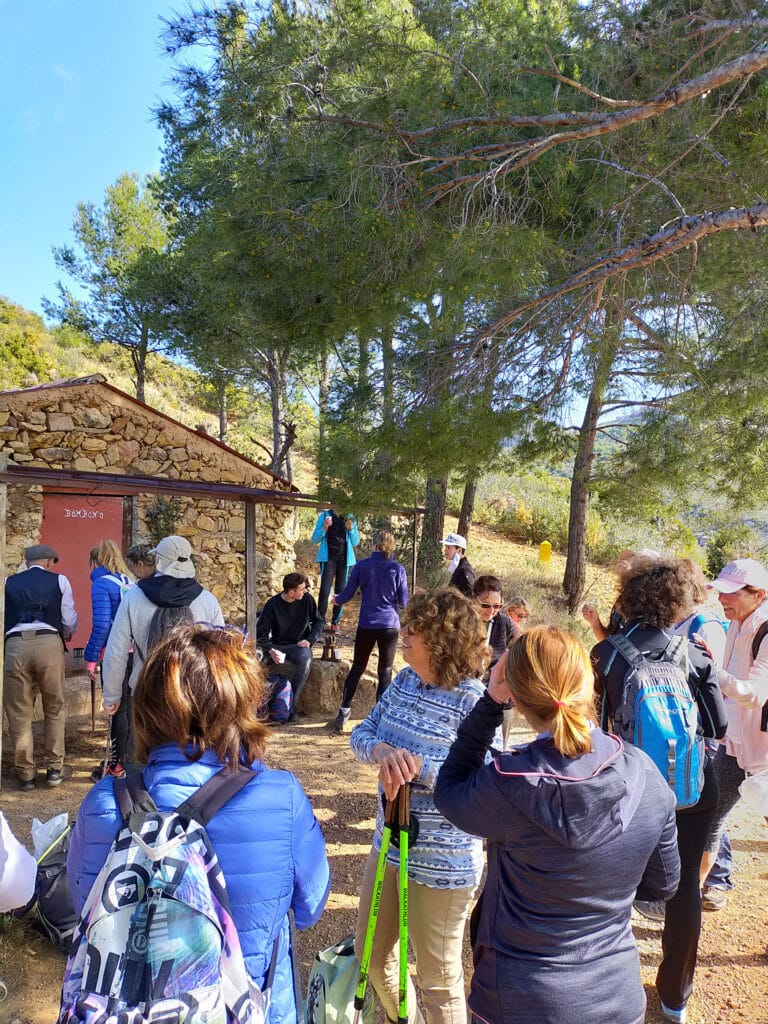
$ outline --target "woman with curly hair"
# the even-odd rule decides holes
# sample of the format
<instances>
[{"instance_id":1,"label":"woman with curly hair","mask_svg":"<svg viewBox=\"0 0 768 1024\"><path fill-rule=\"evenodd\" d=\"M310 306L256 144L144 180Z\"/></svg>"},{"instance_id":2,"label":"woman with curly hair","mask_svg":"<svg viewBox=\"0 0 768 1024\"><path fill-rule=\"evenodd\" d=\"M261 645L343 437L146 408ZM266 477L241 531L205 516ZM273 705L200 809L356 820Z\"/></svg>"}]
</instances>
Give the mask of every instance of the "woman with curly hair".
<instances>
[{"instance_id":1,"label":"woman with curly hair","mask_svg":"<svg viewBox=\"0 0 768 1024\"><path fill-rule=\"evenodd\" d=\"M661 911L664 921L662 940L662 960L656 979L664 1020L679 1023L686 1021L686 1004L692 992L702 912L699 872L707 838L718 803L718 786L712 762L705 755L703 759L703 783L698 803L678 809L676 814L681 871L680 885L676 894ZM668 660L667 649L674 640L674 625L681 621L695 602L696 585L688 563L681 559L635 559L622 571L617 607L624 621L620 632L650 660ZM719 738L725 735L727 719L714 663L702 650L689 641L686 652L687 682L698 708L698 737ZM628 664L607 638L591 650L598 692L602 694L605 709L611 718L620 705Z\"/></svg>"},{"instance_id":2,"label":"woman with curly hair","mask_svg":"<svg viewBox=\"0 0 768 1024\"><path fill-rule=\"evenodd\" d=\"M462 956L463 933L468 908L480 879L483 865L482 842L451 825L434 807L433 792L437 776L460 726L484 692L481 678L488 649L484 641L485 631L474 605L454 588L446 588L413 597L405 610L402 632L402 654L408 665L397 675L367 718L354 729L349 740L357 758L379 766L379 790L390 801L402 785L413 782L411 808L419 823L419 836L409 856L409 933L416 963L416 978L427 1024L464 1024L466 1017ZM398 927L397 850L390 848L369 975L389 1021L398 1018ZM383 808L379 799L373 845L362 881L355 946L361 956L383 826ZM410 982L409 1021L422 1021Z\"/></svg>"},{"instance_id":3,"label":"woman with curly hair","mask_svg":"<svg viewBox=\"0 0 768 1024\"><path fill-rule=\"evenodd\" d=\"M538 626L521 636L499 662L486 693L462 725L437 781L434 803L456 826L488 840L488 875L471 925L475 968L468 1002L476 1020L505 1024L564 1024L579 1020L597 1024L639 1024L644 1019L645 1001L638 954L630 923L632 903L637 889L651 898L668 898L674 893L679 872L673 795L648 756L595 726L592 670L587 652L574 636L551 626ZM493 752L492 764L483 761L510 699L539 736L507 753Z\"/></svg>"}]
</instances>

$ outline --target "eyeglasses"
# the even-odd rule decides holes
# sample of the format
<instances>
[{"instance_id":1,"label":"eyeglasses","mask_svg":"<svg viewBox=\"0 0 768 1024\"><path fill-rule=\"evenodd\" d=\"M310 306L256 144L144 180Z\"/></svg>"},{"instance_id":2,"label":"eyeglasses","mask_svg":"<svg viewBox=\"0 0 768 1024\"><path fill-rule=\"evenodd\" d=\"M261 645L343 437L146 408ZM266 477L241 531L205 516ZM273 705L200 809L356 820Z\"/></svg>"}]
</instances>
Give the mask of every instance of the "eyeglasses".
<instances>
[{"instance_id":1,"label":"eyeglasses","mask_svg":"<svg viewBox=\"0 0 768 1024\"><path fill-rule=\"evenodd\" d=\"M479 602L479 606L484 609L490 609L498 611L502 608L502 603L494 604Z\"/></svg>"}]
</instances>

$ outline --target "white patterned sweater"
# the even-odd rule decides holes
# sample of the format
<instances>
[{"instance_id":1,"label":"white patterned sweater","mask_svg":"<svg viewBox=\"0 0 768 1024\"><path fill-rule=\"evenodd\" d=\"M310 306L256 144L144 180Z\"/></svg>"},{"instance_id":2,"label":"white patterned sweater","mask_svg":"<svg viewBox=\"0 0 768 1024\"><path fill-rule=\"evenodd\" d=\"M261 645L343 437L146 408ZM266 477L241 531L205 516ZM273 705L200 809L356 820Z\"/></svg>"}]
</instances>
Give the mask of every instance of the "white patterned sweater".
<instances>
[{"instance_id":1,"label":"white patterned sweater","mask_svg":"<svg viewBox=\"0 0 768 1024\"><path fill-rule=\"evenodd\" d=\"M483 866L482 841L461 831L445 819L434 806L433 793L438 774L456 737L458 727L486 690L480 679L464 679L451 691L424 683L409 666L400 671L366 719L357 725L350 736L350 744L357 759L373 763L373 749L377 743L383 742L423 757L422 769L413 783L410 812L419 819L419 833L415 846L409 850L409 880L429 887L445 889L471 888L479 883ZM373 846L380 850L383 826L383 810L380 786ZM398 866L399 851L391 846L387 863Z\"/></svg>"}]
</instances>

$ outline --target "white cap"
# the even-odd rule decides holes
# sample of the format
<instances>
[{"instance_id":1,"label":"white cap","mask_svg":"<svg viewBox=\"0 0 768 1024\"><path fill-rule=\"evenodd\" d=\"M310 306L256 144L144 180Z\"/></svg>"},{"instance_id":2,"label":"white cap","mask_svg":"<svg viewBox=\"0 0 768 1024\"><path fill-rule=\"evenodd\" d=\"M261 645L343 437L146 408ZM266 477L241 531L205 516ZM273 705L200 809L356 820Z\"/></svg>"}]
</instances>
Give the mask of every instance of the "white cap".
<instances>
[{"instance_id":1,"label":"white cap","mask_svg":"<svg viewBox=\"0 0 768 1024\"><path fill-rule=\"evenodd\" d=\"M459 547L466 551L467 545L466 538L456 533L448 533L441 543L445 545L449 545Z\"/></svg>"},{"instance_id":2,"label":"white cap","mask_svg":"<svg viewBox=\"0 0 768 1024\"><path fill-rule=\"evenodd\" d=\"M756 559L747 558L730 561L721 571L715 580L708 585L721 593L730 594L746 586L768 590L768 572Z\"/></svg>"},{"instance_id":3,"label":"white cap","mask_svg":"<svg viewBox=\"0 0 768 1024\"><path fill-rule=\"evenodd\" d=\"M192 558L192 549L189 541L179 535L171 535L162 539L155 548L151 549L151 553L155 554L156 558L155 566L158 573L180 579L195 578L195 568Z\"/></svg>"}]
</instances>

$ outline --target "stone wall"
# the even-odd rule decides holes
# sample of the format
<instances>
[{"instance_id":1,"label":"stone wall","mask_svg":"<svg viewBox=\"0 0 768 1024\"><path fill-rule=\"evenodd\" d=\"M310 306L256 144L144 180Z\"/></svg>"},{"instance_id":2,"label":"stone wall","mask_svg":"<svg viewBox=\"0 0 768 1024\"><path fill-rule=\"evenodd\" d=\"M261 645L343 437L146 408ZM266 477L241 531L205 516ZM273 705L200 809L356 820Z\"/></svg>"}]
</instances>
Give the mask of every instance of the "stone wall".
<instances>
[{"instance_id":1,"label":"stone wall","mask_svg":"<svg viewBox=\"0 0 768 1024\"><path fill-rule=\"evenodd\" d=\"M285 489L285 485L251 462L206 436L154 412L105 384L95 383L0 393L0 451L22 466L117 474L150 475L172 479L240 484L265 489ZM245 509L241 502L181 499L182 509L175 531L189 539L195 553L199 580L217 595L228 620L242 620L245 614L244 563L245 539ZM257 587L260 604L280 589L282 576L293 568L297 519L291 506L256 505ZM24 547L39 540L42 517L42 494L40 488L27 489L16 485L9 488L9 511L7 529L7 563L11 571L21 563ZM145 512L156 496L140 496L134 542L149 541Z\"/></svg>"}]
</instances>

